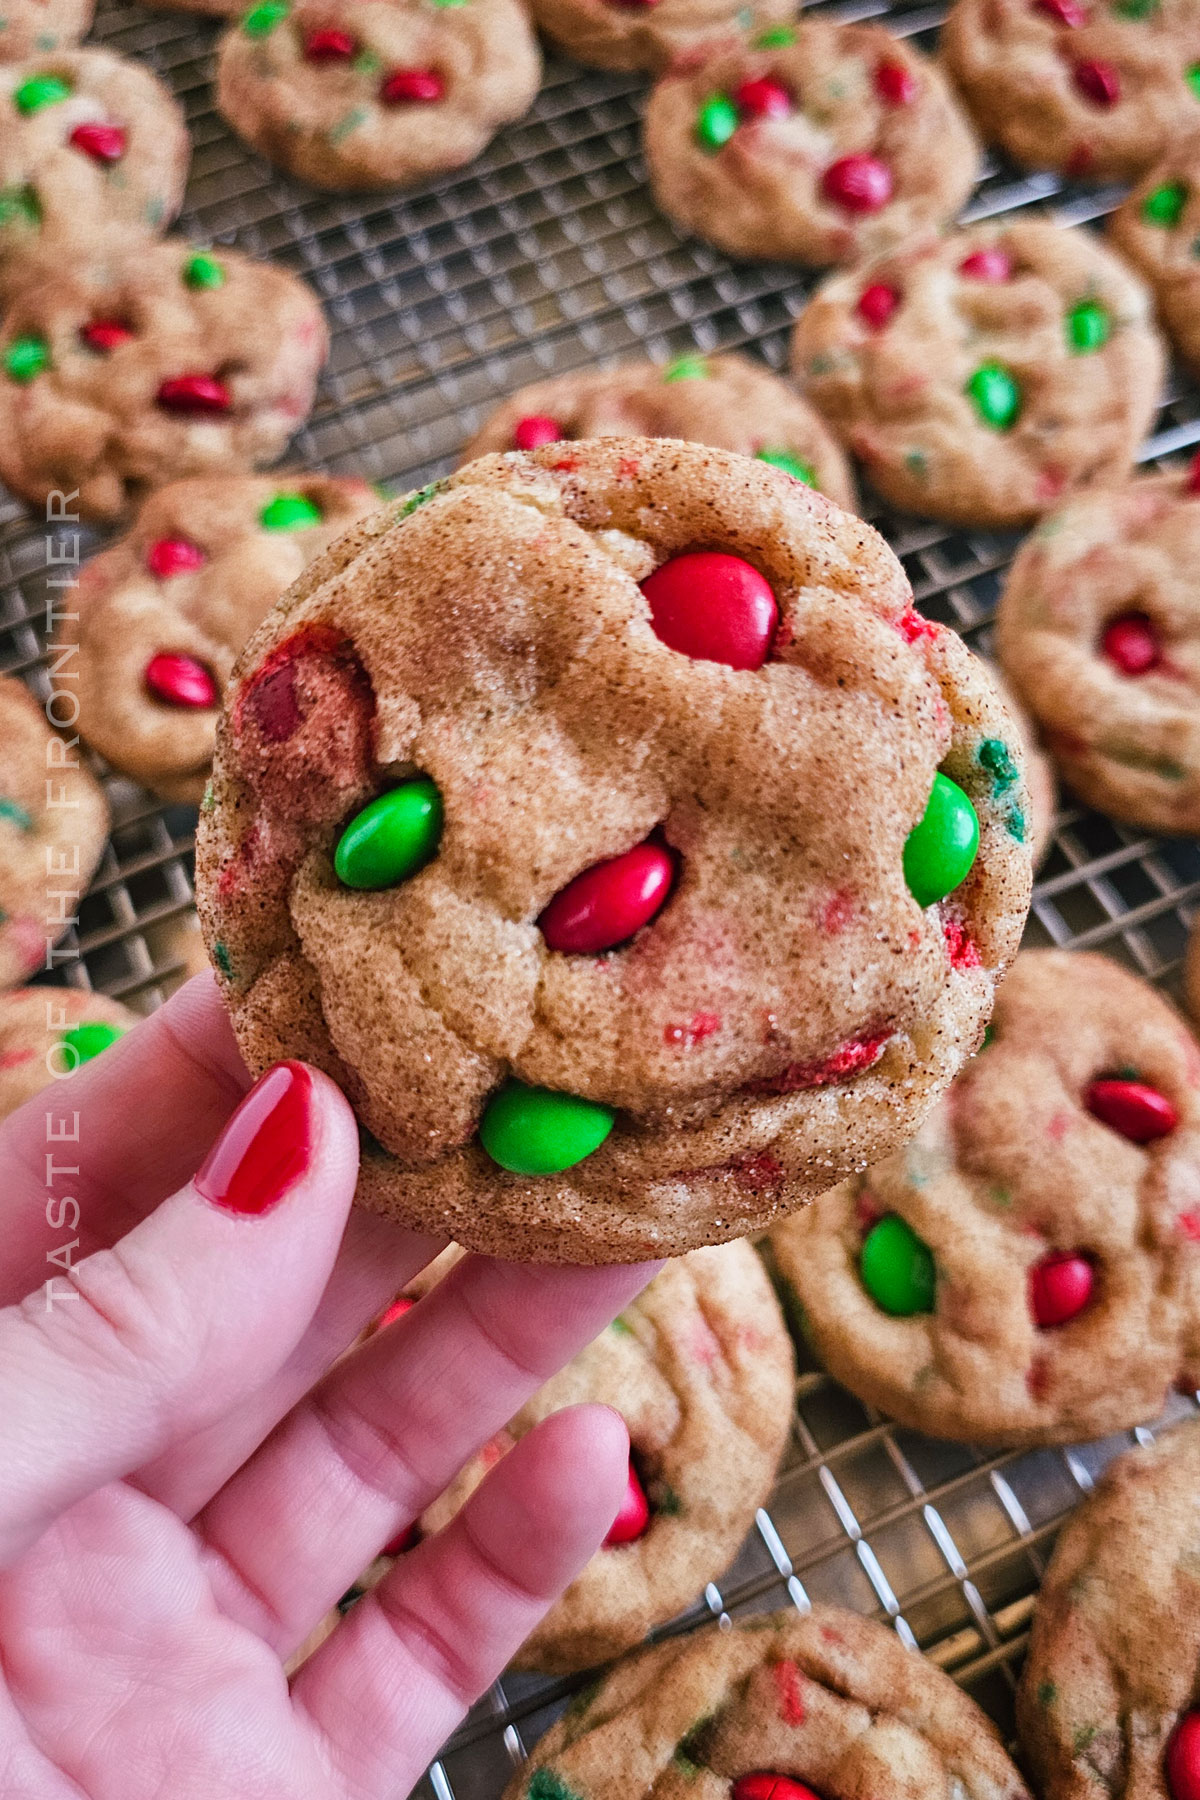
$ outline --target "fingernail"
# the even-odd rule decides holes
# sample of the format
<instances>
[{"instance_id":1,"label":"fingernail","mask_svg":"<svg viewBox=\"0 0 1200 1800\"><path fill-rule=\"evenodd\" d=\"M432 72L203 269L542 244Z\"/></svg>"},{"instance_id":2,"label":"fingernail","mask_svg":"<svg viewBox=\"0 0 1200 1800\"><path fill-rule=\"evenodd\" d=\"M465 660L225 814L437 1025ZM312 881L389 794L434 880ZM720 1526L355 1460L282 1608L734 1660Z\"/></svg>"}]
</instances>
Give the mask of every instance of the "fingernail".
<instances>
[{"instance_id":1,"label":"fingernail","mask_svg":"<svg viewBox=\"0 0 1200 1800\"><path fill-rule=\"evenodd\" d=\"M208 1154L193 1183L203 1198L225 1210L242 1215L261 1216L275 1207L307 1169L311 1154L311 1074L304 1064L284 1060L264 1073L244 1098Z\"/></svg>"}]
</instances>

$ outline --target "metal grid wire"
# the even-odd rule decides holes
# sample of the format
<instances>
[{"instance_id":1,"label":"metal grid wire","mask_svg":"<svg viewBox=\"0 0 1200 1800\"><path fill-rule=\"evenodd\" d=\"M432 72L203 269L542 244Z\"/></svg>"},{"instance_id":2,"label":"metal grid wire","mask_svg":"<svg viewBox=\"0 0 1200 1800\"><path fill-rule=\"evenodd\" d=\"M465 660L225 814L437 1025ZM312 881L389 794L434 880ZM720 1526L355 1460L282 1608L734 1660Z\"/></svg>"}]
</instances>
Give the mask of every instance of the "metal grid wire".
<instances>
[{"instance_id":1,"label":"metal grid wire","mask_svg":"<svg viewBox=\"0 0 1200 1800\"><path fill-rule=\"evenodd\" d=\"M642 82L551 63L535 108L464 174L407 196L348 201L317 196L270 170L235 141L211 106L214 27L193 17L103 1L93 37L154 65L187 108L195 156L182 228L198 242L231 243L304 274L323 298L333 331L333 352L315 413L294 447L298 461L364 476L397 492L446 473L460 444L496 400L533 377L645 351L657 357L746 346L776 369L784 366L789 327L812 280L779 265L735 265L658 217L646 188L637 135ZM880 1614L952 1672L1010 1735L1014 1681L1038 1584L1058 1524L1110 1457L1145 1431L1071 1451L989 1456L898 1429L865 1408L809 1361L799 1382L794 1430L775 1492L733 1567L669 1631L822 1598ZM1074 807L1060 813L1055 843L1037 888L1027 942L1100 948L1148 978L1173 987L1192 909L1200 907L1200 844L1153 838ZM111 843L81 912L73 959L58 978L153 1007L172 972L154 928L190 908L193 809L158 806L129 782L106 775L115 821ZM429 1772L423 1789L437 1800L495 1800L519 1759L579 1684L511 1674L492 1689ZM987 651L990 616L1014 536L940 527L874 514L905 563L920 607ZM14 504L0 500L0 663L44 693L45 531ZM1037 204L1062 223L1085 223L1109 207L1116 194L1067 188L1052 176L1023 177L992 161L967 213L972 220ZM1175 376L1144 459L1152 462L1200 441L1200 393ZM887 15L894 28L932 48L941 9L907 10L864 1L829 9L845 19Z\"/></svg>"}]
</instances>

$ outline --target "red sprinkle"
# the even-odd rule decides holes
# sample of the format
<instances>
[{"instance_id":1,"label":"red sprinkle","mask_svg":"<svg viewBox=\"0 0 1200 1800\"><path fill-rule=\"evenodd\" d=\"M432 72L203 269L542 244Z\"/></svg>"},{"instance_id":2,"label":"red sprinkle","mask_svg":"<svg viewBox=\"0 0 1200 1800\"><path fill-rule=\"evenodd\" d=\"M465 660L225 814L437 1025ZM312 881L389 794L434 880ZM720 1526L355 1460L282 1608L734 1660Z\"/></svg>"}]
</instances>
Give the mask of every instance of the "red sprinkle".
<instances>
[{"instance_id":1,"label":"red sprinkle","mask_svg":"<svg viewBox=\"0 0 1200 1800\"><path fill-rule=\"evenodd\" d=\"M217 705L219 696L216 682L210 671L192 657L176 653L159 653L146 666L144 677L146 687L154 697L168 704L191 709L207 709Z\"/></svg>"},{"instance_id":2,"label":"red sprinkle","mask_svg":"<svg viewBox=\"0 0 1200 1800\"><path fill-rule=\"evenodd\" d=\"M419 1526L414 1523L405 1527L387 1544L383 1547L382 1554L391 1557L396 1557L414 1547L420 1540Z\"/></svg>"},{"instance_id":3,"label":"red sprinkle","mask_svg":"<svg viewBox=\"0 0 1200 1800\"><path fill-rule=\"evenodd\" d=\"M686 552L668 559L639 585L649 604L653 629L664 645L691 658L719 663L734 669L755 671L766 662L779 618L779 609L769 582L755 567L741 558L721 551Z\"/></svg>"},{"instance_id":4,"label":"red sprinkle","mask_svg":"<svg viewBox=\"0 0 1200 1800\"><path fill-rule=\"evenodd\" d=\"M1116 105L1120 98L1121 87L1119 72L1112 65L1097 59L1085 59L1075 63L1072 70L1072 79L1078 92L1095 105L1107 109Z\"/></svg>"},{"instance_id":5,"label":"red sprinkle","mask_svg":"<svg viewBox=\"0 0 1200 1800\"><path fill-rule=\"evenodd\" d=\"M634 1541L643 1535L650 1523L650 1507L631 1458L629 1465L626 1489L619 1510L603 1542L603 1547L614 1547Z\"/></svg>"},{"instance_id":6,"label":"red sprinkle","mask_svg":"<svg viewBox=\"0 0 1200 1800\"><path fill-rule=\"evenodd\" d=\"M982 967L981 955L977 945L960 920L951 917L944 920L944 937L951 965L956 970Z\"/></svg>"},{"instance_id":7,"label":"red sprinkle","mask_svg":"<svg viewBox=\"0 0 1200 1800\"><path fill-rule=\"evenodd\" d=\"M1191 495L1200 494L1200 453L1197 453L1191 461L1188 468L1185 486L1187 492Z\"/></svg>"},{"instance_id":8,"label":"red sprinkle","mask_svg":"<svg viewBox=\"0 0 1200 1800\"><path fill-rule=\"evenodd\" d=\"M826 169L821 179L821 191L826 200L848 212L862 214L874 212L886 205L893 195L893 179L890 169L879 159L866 153L854 153L838 159Z\"/></svg>"},{"instance_id":9,"label":"red sprinkle","mask_svg":"<svg viewBox=\"0 0 1200 1800\"><path fill-rule=\"evenodd\" d=\"M1033 0L1033 9L1047 15L1057 23L1067 27L1073 28L1083 25L1086 20L1086 13L1076 0Z\"/></svg>"},{"instance_id":10,"label":"red sprinkle","mask_svg":"<svg viewBox=\"0 0 1200 1800\"><path fill-rule=\"evenodd\" d=\"M159 580L200 568L207 560L206 552L196 545L186 540L178 539L160 539L151 544L146 552L146 566Z\"/></svg>"},{"instance_id":11,"label":"red sprinkle","mask_svg":"<svg viewBox=\"0 0 1200 1800\"><path fill-rule=\"evenodd\" d=\"M755 1772L739 1778L733 1783L732 1800L819 1800L813 1789L791 1777L767 1772Z\"/></svg>"},{"instance_id":12,"label":"red sprinkle","mask_svg":"<svg viewBox=\"0 0 1200 1800\"><path fill-rule=\"evenodd\" d=\"M666 901L675 877L676 862L666 847L646 842L616 857L599 862L577 876L556 894L537 920L548 949L563 954L599 954L629 940L656 915Z\"/></svg>"},{"instance_id":13,"label":"red sprinkle","mask_svg":"<svg viewBox=\"0 0 1200 1800\"><path fill-rule=\"evenodd\" d=\"M1168 1744L1165 1760L1165 1769L1171 1800L1200 1800L1200 1710L1193 1709L1182 1716Z\"/></svg>"},{"instance_id":14,"label":"red sprinkle","mask_svg":"<svg viewBox=\"0 0 1200 1800\"><path fill-rule=\"evenodd\" d=\"M728 1166L730 1172L741 1186L752 1192L760 1192L774 1187L782 1180L784 1173L783 1166L776 1157L765 1150L755 1155L732 1159Z\"/></svg>"},{"instance_id":15,"label":"red sprinkle","mask_svg":"<svg viewBox=\"0 0 1200 1800\"><path fill-rule=\"evenodd\" d=\"M1029 1270L1029 1302L1032 1315L1039 1328L1048 1329L1063 1325L1081 1313L1091 1301L1095 1285L1095 1272L1091 1263L1079 1253L1055 1252L1046 1255Z\"/></svg>"},{"instance_id":16,"label":"red sprinkle","mask_svg":"<svg viewBox=\"0 0 1200 1800\"><path fill-rule=\"evenodd\" d=\"M92 321L80 328L80 338L89 347L101 353L110 352L121 344L132 340L135 334L129 326L119 320L100 319Z\"/></svg>"},{"instance_id":17,"label":"red sprinkle","mask_svg":"<svg viewBox=\"0 0 1200 1800\"><path fill-rule=\"evenodd\" d=\"M112 163L120 160L125 153L127 140L125 130L118 125L99 122L91 122L78 124L71 132L68 140L71 145L98 162Z\"/></svg>"},{"instance_id":18,"label":"red sprinkle","mask_svg":"<svg viewBox=\"0 0 1200 1800\"><path fill-rule=\"evenodd\" d=\"M927 619L913 608L909 608L897 622L897 628L908 643L912 644L923 638L932 640L936 638L938 629L936 623Z\"/></svg>"},{"instance_id":19,"label":"red sprinkle","mask_svg":"<svg viewBox=\"0 0 1200 1800\"><path fill-rule=\"evenodd\" d=\"M1147 1143L1165 1137L1175 1130L1179 1122L1179 1113L1169 1098L1150 1085L1135 1079L1099 1078L1091 1083L1085 1097L1086 1109L1103 1124L1135 1143Z\"/></svg>"},{"instance_id":20,"label":"red sprinkle","mask_svg":"<svg viewBox=\"0 0 1200 1800\"><path fill-rule=\"evenodd\" d=\"M157 402L166 411L187 416L213 415L229 411L232 405L232 398L227 387L213 376L206 374L189 374L164 380L158 389Z\"/></svg>"},{"instance_id":21,"label":"red sprinkle","mask_svg":"<svg viewBox=\"0 0 1200 1800\"><path fill-rule=\"evenodd\" d=\"M857 302L856 310L865 323L873 330L879 330L884 327L899 303L900 295L896 289L883 283L874 283L864 289Z\"/></svg>"},{"instance_id":22,"label":"red sprinkle","mask_svg":"<svg viewBox=\"0 0 1200 1800\"><path fill-rule=\"evenodd\" d=\"M999 246L989 246L978 249L966 257L959 266L959 273L968 279L986 283L1002 283L1008 281L1013 273L1013 264L1009 253Z\"/></svg>"},{"instance_id":23,"label":"red sprinkle","mask_svg":"<svg viewBox=\"0 0 1200 1800\"><path fill-rule=\"evenodd\" d=\"M351 60L358 50L357 40L348 32L335 28L321 28L310 31L304 41L304 55L308 61L318 63Z\"/></svg>"},{"instance_id":24,"label":"red sprinkle","mask_svg":"<svg viewBox=\"0 0 1200 1800\"><path fill-rule=\"evenodd\" d=\"M385 104L426 103L439 101L445 94L445 84L441 75L434 69L401 69L394 71L385 78L380 89L380 98Z\"/></svg>"},{"instance_id":25,"label":"red sprinkle","mask_svg":"<svg viewBox=\"0 0 1200 1800\"><path fill-rule=\"evenodd\" d=\"M514 448L523 451L531 451L543 445L561 440L565 436L560 423L548 415L529 415L519 420L514 429L512 440Z\"/></svg>"},{"instance_id":26,"label":"red sprinkle","mask_svg":"<svg viewBox=\"0 0 1200 1800\"><path fill-rule=\"evenodd\" d=\"M393 1302L379 1318L376 1330L382 1330L410 1311L416 1303L411 1297L401 1295Z\"/></svg>"},{"instance_id":27,"label":"red sprinkle","mask_svg":"<svg viewBox=\"0 0 1200 1800\"><path fill-rule=\"evenodd\" d=\"M1111 620L1103 633L1102 646L1105 656L1124 674L1131 677L1141 675L1157 667L1163 659L1154 626L1146 613L1132 612Z\"/></svg>"},{"instance_id":28,"label":"red sprinkle","mask_svg":"<svg viewBox=\"0 0 1200 1800\"><path fill-rule=\"evenodd\" d=\"M783 1660L773 1665L773 1673L780 1703L780 1715L786 1723L797 1727L805 1721L805 1707L803 1693L803 1680L800 1670L794 1661Z\"/></svg>"},{"instance_id":29,"label":"red sprinkle","mask_svg":"<svg viewBox=\"0 0 1200 1800\"><path fill-rule=\"evenodd\" d=\"M676 1023L665 1025L663 1034L664 1042L669 1048L692 1048L721 1029L721 1020L718 1015L708 1012L696 1012L688 1025Z\"/></svg>"},{"instance_id":30,"label":"red sprinkle","mask_svg":"<svg viewBox=\"0 0 1200 1800\"><path fill-rule=\"evenodd\" d=\"M910 68L900 62L881 62L875 70L874 85L878 97L889 105L901 106L911 104L917 95L917 79Z\"/></svg>"},{"instance_id":31,"label":"red sprinkle","mask_svg":"<svg viewBox=\"0 0 1200 1800\"><path fill-rule=\"evenodd\" d=\"M766 77L744 81L734 92L733 99L740 113L745 117L786 118L793 109L793 97L788 88L779 81Z\"/></svg>"},{"instance_id":32,"label":"red sprinkle","mask_svg":"<svg viewBox=\"0 0 1200 1800\"><path fill-rule=\"evenodd\" d=\"M1184 1236L1193 1241L1200 1242L1200 1212L1193 1211L1179 1214L1177 1220L1180 1229Z\"/></svg>"},{"instance_id":33,"label":"red sprinkle","mask_svg":"<svg viewBox=\"0 0 1200 1800\"><path fill-rule=\"evenodd\" d=\"M847 1042L830 1057L822 1062L790 1065L775 1077L750 1084L748 1092L781 1094L832 1085L871 1067L881 1057L889 1033Z\"/></svg>"}]
</instances>

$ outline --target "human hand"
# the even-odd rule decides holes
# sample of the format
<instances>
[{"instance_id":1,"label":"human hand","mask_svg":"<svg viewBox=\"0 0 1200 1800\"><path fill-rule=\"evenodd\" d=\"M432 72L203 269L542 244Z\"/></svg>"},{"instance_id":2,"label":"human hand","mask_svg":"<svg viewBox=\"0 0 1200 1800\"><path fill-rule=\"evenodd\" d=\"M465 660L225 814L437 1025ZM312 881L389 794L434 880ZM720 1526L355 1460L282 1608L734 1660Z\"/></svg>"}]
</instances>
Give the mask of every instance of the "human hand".
<instances>
[{"instance_id":1,"label":"human hand","mask_svg":"<svg viewBox=\"0 0 1200 1800\"><path fill-rule=\"evenodd\" d=\"M629 1444L619 1417L599 1406L554 1415L503 1459L448 1528L402 1557L288 1684L281 1664L367 1565L547 1377L604 1327L654 1270L539 1268L468 1256L408 1315L330 1366L441 1244L350 1209L359 1152L355 1118L336 1087L301 1064L278 1065L227 1124L249 1083L210 977L200 976L132 1034L0 1126L0 1693L0 1795L43 1800L398 1800L607 1532L625 1490Z\"/></svg>"}]
</instances>

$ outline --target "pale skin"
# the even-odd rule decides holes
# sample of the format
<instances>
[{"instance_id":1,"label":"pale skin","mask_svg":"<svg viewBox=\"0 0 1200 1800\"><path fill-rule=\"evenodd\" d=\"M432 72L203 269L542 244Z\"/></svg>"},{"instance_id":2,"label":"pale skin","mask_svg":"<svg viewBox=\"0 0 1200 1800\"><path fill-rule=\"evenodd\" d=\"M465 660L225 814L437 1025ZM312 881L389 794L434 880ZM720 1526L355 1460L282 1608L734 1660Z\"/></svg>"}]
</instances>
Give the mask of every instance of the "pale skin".
<instances>
[{"instance_id":1,"label":"pale skin","mask_svg":"<svg viewBox=\"0 0 1200 1800\"><path fill-rule=\"evenodd\" d=\"M383 1545L423 1510L464 1462L643 1286L653 1269L537 1268L470 1256L414 1310L344 1358L359 1333L441 1246L350 1208L359 1148L352 1113L334 1085L315 1076L311 1096L312 1155L279 1204L262 1217L235 1217L200 1197L190 1180L249 1083L210 978L200 976L136 1031L0 1126L0 1794L38 1800L398 1800L605 1535L625 1490L629 1445L622 1420L603 1406L555 1415L503 1459L449 1528L405 1555L288 1684L282 1665ZM80 1173L47 1185L47 1120L80 1115L78 1140L52 1150ZM72 1194L81 1205L78 1229L47 1222L47 1196ZM70 1276L45 1256L77 1236ZM51 1271L59 1298L48 1311L44 1283Z\"/></svg>"}]
</instances>

